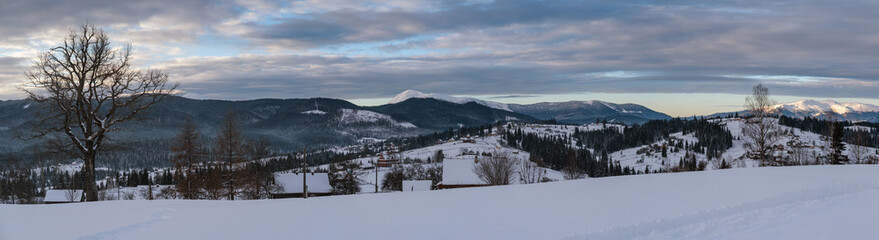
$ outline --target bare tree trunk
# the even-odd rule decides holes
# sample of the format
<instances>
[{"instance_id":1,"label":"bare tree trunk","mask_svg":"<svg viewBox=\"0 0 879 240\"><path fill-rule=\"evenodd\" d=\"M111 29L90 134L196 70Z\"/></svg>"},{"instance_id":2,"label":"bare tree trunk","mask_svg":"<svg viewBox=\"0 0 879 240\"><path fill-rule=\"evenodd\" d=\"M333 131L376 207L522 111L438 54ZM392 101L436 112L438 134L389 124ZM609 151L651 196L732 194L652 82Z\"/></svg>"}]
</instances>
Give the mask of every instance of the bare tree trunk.
<instances>
[{"instance_id":1,"label":"bare tree trunk","mask_svg":"<svg viewBox=\"0 0 879 240\"><path fill-rule=\"evenodd\" d=\"M86 181L83 189L86 195L86 201L98 201L97 195L98 191L95 179L95 153L93 151L86 155L84 160L85 164L85 177Z\"/></svg>"}]
</instances>

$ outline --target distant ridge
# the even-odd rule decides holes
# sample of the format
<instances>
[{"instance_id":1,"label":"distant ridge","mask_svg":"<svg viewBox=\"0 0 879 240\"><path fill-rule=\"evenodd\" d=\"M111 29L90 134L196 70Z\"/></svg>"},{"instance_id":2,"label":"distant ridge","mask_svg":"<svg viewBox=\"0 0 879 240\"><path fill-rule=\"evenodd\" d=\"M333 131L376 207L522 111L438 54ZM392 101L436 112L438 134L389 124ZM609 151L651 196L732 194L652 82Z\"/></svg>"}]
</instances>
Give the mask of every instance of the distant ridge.
<instances>
[{"instance_id":1,"label":"distant ridge","mask_svg":"<svg viewBox=\"0 0 879 240\"><path fill-rule=\"evenodd\" d=\"M426 93L415 90L406 90L397 95L391 100L387 103L392 104L400 103L413 98L429 98L460 104L464 104L469 102L473 102L482 105L497 109L508 111L512 111L507 104L496 102L483 100L474 98L464 97L455 97L441 94L433 93Z\"/></svg>"},{"instance_id":2,"label":"distant ridge","mask_svg":"<svg viewBox=\"0 0 879 240\"><path fill-rule=\"evenodd\" d=\"M830 118L829 114L833 114L835 118L842 121L863 122L870 122L879 123L879 106L869 104L853 102L840 102L833 100L827 100L819 101L812 99L804 99L799 101L778 104L773 107L779 114L790 117L804 118L809 117L821 119L825 119ZM715 113L707 117L724 117L728 115L737 113L741 115L747 114L746 110L735 112Z\"/></svg>"},{"instance_id":3,"label":"distant ridge","mask_svg":"<svg viewBox=\"0 0 879 240\"><path fill-rule=\"evenodd\" d=\"M471 102L492 108L507 111L528 115L543 120L555 119L564 123L581 124L593 122L597 120L606 120L612 122L631 124L638 124L657 119L668 119L672 117L637 104L618 104L595 100L587 101L546 102L531 104L508 104L467 97L457 97L434 93L426 93L415 90L406 90L395 96L388 104L397 104L410 99L434 99L451 103L464 104Z\"/></svg>"},{"instance_id":4,"label":"distant ridge","mask_svg":"<svg viewBox=\"0 0 879 240\"><path fill-rule=\"evenodd\" d=\"M640 124L651 120L660 119L671 119L669 115L655 111L641 105L633 104L618 104L595 100L590 101L545 102L525 105L511 104L510 106L513 111L533 116L542 119L555 119L561 122L580 124L595 122L597 120L630 124Z\"/></svg>"}]
</instances>

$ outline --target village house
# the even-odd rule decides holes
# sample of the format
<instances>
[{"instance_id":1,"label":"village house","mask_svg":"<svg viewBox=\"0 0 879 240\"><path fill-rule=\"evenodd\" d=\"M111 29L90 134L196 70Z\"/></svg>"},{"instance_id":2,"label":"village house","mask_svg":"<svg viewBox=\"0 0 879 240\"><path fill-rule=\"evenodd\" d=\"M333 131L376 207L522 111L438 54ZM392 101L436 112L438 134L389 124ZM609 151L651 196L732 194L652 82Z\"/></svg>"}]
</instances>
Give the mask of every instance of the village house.
<instances>
[{"instance_id":1,"label":"village house","mask_svg":"<svg viewBox=\"0 0 879 240\"><path fill-rule=\"evenodd\" d=\"M305 177L304 180L302 173L279 173L275 175L275 182L284 189L271 194L273 198L277 199L282 198L301 198L304 196L303 192L303 179L307 186L308 197L321 196L327 196L332 194L332 187L329 182L329 178L328 173L304 173Z\"/></svg>"},{"instance_id":2,"label":"village house","mask_svg":"<svg viewBox=\"0 0 879 240\"><path fill-rule=\"evenodd\" d=\"M380 155L377 161L377 166L380 167L390 167L396 164L398 164L400 163L399 159L393 159L385 158L385 156L384 155Z\"/></svg>"},{"instance_id":3,"label":"village house","mask_svg":"<svg viewBox=\"0 0 879 240\"><path fill-rule=\"evenodd\" d=\"M478 155L469 155L457 158L449 159L444 159L443 166L442 181L437 184L438 189L446 189L459 188L474 187L489 186L485 182L481 180L473 170L475 165L478 163Z\"/></svg>"},{"instance_id":4,"label":"village house","mask_svg":"<svg viewBox=\"0 0 879 240\"><path fill-rule=\"evenodd\" d=\"M52 190L47 190L43 202L45 204L69 203L76 202L81 202L83 198L82 197L84 194L83 190L54 189Z\"/></svg>"}]
</instances>

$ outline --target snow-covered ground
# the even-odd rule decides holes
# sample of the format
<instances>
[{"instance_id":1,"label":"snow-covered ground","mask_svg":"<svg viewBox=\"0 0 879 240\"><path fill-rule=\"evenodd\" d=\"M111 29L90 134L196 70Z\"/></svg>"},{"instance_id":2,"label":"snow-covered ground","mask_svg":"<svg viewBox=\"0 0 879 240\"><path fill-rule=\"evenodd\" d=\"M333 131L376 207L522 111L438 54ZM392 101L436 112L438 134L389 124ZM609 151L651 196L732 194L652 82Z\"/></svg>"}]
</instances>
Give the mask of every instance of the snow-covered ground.
<instances>
[{"instance_id":1,"label":"snow-covered ground","mask_svg":"<svg viewBox=\"0 0 879 240\"><path fill-rule=\"evenodd\" d=\"M394 120L390 116L383 114L371 111L366 110L346 109L341 109L340 122L347 124L354 123L364 123L385 122L400 126L406 128L418 128L415 125L407 122L403 122L399 123Z\"/></svg>"},{"instance_id":2,"label":"snow-covered ground","mask_svg":"<svg viewBox=\"0 0 879 240\"><path fill-rule=\"evenodd\" d=\"M433 158L437 151L442 151L445 159L451 161L466 159L472 162L474 155L469 154L495 153L498 152L506 154L510 157L523 161L529 159L530 153L512 148L502 146L500 136L485 136L483 137L472 137L473 142L465 142L461 140L448 141L441 144L405 151L395 155L407 160L402 162L406 167L410 167L414 165L420 165L426 168L434 165L442 167L444 163L428 162L428 158ZM358 179L362 183L361 192L368 193L375 192L376 173L380 184L389 168L380 168L377 173L375 169L358 170ZM377 161L377 156L366 157L349 160L350 163L359 163L365 166L373 166L373 163ZM565 179L561 172L550 169L545 169L545 177L556 181ZM471 167L463 167L457 170L462 174L473 174ZM329 164L317 166L317 168L329 168ZM384 153L386 158L392 158L391 154ZM513 184L519 184L518 177ZM413 162L417 160L421 162Z\"/></svg>"},{"instance_id":3,"label":"snow-covered ground","mask_svg":"<svg viewBox=\"0 0 879 240\"><path fill-rule=\"evenodd\" d=\"M868 165L747 168L727 170L598 178L537 184L432 191L338 196L300 199L233 201L118 201L49 205L0 205L0 239L362 239L874 239L879 233L875 220L879 210L875 205L879 200L879 166Z\"/></svg>"},{"instance_id":4,"label":"snow-covered ground","mask_svg":"<svg viewBox=\"0 0 879 240\"><path fill-rule=\"evenodd\" d=\"M483 100L475 98L467 97L457 97L434 93L424 93L419 91L413 90L407 90L397 95L391 100L387 103L391 104L400 103L412 98L430 98L454 103L463 104L470 102L474 102L478 104L497 109L508 111L512 111L507 104L496 102Z\"/></svg>"}]
</instances>

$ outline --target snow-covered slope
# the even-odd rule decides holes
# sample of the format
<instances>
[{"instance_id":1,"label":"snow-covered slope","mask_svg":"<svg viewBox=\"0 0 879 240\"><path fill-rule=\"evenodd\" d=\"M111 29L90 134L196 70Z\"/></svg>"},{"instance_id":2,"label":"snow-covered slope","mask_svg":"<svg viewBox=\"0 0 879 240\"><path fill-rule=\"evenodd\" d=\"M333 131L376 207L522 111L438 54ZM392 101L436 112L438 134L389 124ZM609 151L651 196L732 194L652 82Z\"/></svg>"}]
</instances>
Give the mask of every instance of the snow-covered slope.
<instances>
[{"instance_id":1,"label":"snow-covered slope","mask_svg":"<svg viewBox=\"0 0 879 240\"><path fill-rule=\"evenodd\" d=\"M846 115L852 113L875 112L879 112L879 106L869 104L850 102L839 102L832 100L818 101L810 99L805 99L799 101L781 104L774 106L775 109L797 113L804 115L819 116L827 112L833 112L842 115Z\"/></svg>"},{"instance_id":2,"label":"snow-covered slope","mask_svg":"<svg viewBox=\"0 0 879 240\"><path fill-rule=\"evenodd\" d=\"M879 199L878 166L850 165L735 169L731 170L613 177L537 184L432 191L271 200L235 201L119 201L50 205L0 205L0 239L354 239L660 239L874 239L879 233L873 222L879 211L875 204Z\"/></svg>"},{"instance_id":3,"label":"snow-covered slope","mask_svg":"<svg viewBox=\"0 0 879 240\"><path fill-rule=\"evenodd\" d=\"M470 102L474 102L478 104L501 110L512 111L507 104L496 102L467 97L456 97L434 93L424 93L419 91L413 90L406 90L397 95L391 100L387 103L393 104L402 102L412 98L430 98L454 103L463 104Z\"/></svg>"},{"instance_id":4,"label":"snow-covered slope","mask_svg":"<svg viewBox=\"0 0 879 240\"><path fill-rule=\"evenodd\" d=\"M406 122L398 122L389 116L379 113L367 110L345 109L340 109L339 121L344 124L359 123L375 123L384 122L406 128L416 128L416 126L410 123Z\"/></svg>"},{"instance_id":5,"label":"snow-covered slope","mask_svg":"<svg viewBox=\"0 0 879 240\"><path fill-rule=\"evenodd\" d=\"M830 144L817 134L799 129L778 125L777 121L773 120L779 131L783 133L776 144L783 148L773 153L785 159L791 159L804 158L804 164L815 164L816 158L826 158L830 151L826 148ZM708 169L716 168L721 161L725 161L735 168L744 167L755 167L759 166L758 162L745 157L747 151L744 146L745 137L743 133L745 122L741 119L716 119L720 124L726 127L735 138L732 147L723 152L720 158L716 158L712 161L707 160L707 156L700 153L694 153L698 160L708 162ZM650 147L648 146L632 148L616 152L610 155L615 161L620 161L622 166L628 166L637 169L644 169L648 164L651 170L676 166L680 158L684 156L685 152L669 152L667 158L662 158L656 149L639 154L638 150ZM693 133L685 135L679 133L670 134L672 138L683 140L691 143L698 142ZM860 147L864 159L876 156L877 149L868 147ZM853 156L855 147L851 144L845 142L846 148L842 153L852 159L852 163L856 163ZM653 145L660 146L667 141L659 141Z\"/></svg>"}]
</instances>

